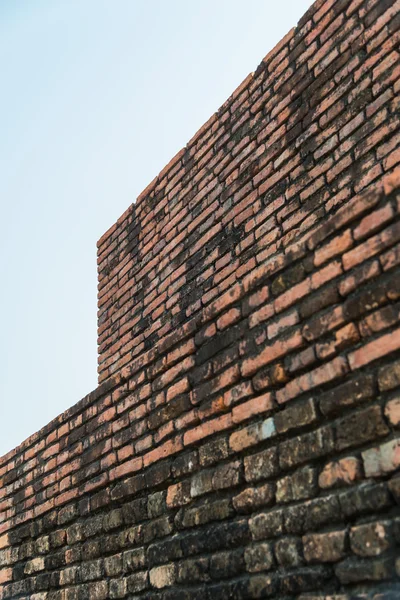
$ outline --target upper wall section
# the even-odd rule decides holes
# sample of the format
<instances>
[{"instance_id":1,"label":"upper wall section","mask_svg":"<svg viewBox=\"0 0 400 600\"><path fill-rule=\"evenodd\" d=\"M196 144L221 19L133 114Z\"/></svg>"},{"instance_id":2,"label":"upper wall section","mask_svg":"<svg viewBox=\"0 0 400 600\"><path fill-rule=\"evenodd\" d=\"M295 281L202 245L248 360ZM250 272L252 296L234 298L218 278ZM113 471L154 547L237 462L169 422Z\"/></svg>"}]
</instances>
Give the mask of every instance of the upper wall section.
<instances>
[{"instance_id":1,"label":"upper wall section","mask_svg":"<svg viewBox=\"0 0 400 600\"><path fill-rule=\"evenodd\" d=\"M313 227L373 181L392 170L399 160L395 131L398 127L398 53L399 35L398 0L318 0L298 23L272 51L160 174L98 243L98 263L99 277L98 308L99 382L103 382L129 365L135 357L153 348L167 335L209 306L218 297L278 252L295 253L295 243L304 242Z\"/></svg>"}]
</instances>

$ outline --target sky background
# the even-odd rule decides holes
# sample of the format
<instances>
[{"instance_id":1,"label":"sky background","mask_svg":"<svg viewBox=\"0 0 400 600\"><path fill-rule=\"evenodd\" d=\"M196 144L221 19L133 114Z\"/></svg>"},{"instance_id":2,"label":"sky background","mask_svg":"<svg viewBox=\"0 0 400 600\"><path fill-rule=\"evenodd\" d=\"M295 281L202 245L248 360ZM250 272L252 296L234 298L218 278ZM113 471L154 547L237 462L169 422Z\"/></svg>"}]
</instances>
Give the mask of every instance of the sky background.
<instances>
[{"instance_id":1,"label":"sky background","mask_svg":"<svg viewBox=\"0 0 400 600\"><path fill-rule=\"evenodd\" d=\"M96 242L172 158L297 21L311 4L310 0L198 0L1 0L0 5L0 196L1 218L0 253L0 312L2 325L0 339L0 457L95 388L97 384L97 303Z\"/></svg>"}]
</instances>

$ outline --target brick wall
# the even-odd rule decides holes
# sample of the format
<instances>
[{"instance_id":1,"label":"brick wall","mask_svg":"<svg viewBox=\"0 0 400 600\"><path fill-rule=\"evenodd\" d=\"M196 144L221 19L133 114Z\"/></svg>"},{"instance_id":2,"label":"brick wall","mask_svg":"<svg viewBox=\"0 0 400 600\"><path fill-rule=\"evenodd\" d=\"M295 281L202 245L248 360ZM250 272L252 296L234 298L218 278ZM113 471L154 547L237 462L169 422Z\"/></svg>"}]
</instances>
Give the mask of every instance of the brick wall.
<instances>
[{"instance_id":1,"label":"brick wall","mask_svg":"<svg viewBox=\"0 0 400 600\"><path fill-rule=\"evenodd\" d=\"M400 597L400 510L400 436L400 287L399 0L319 0L140 196L98 243L99 295L99 388L0 460L0 597L36 600L93 600L125 598L149 600L356 599L389 600Z\"/></svg>"}]
</instances>

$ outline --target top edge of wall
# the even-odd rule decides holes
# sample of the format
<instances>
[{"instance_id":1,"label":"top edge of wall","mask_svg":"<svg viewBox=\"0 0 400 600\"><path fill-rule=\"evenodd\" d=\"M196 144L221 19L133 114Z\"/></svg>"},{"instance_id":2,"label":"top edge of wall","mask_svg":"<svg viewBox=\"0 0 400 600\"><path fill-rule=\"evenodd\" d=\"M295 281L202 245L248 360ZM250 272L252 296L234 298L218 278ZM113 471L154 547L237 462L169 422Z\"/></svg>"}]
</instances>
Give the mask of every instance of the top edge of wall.
<instances>
[{"instance_id":1,"label":"top edge of wall","mask_svg":"<svg viewBox=\"0 0 400 600\"><path fill-rule=\"evenodd\" d=\"M204 136L227 110L234 101L251 83L263 71L267 69L269 64L283 47L287 44L304 25L308 21L313 18L317 23L331 7L336 0L315 0L309 8L300 19L296 26L292 27L288 32L267 54L262 60L256 70L248 75L237 87L224 103L220 107L198 130L189 141L186 146L176 153L175 155L153 180L145 188L138 196L135 202L129 206L113 225L101 236L97 243L99 249L110 237L119 226L129 217L133 205L140 210L140 206L144 199L151 196L157 186L168 174L173 168L180 164L185 153L200 141ZM320 14L316 13L320 10Z\"/></svg>"},{"instance_id":2,"label":"top edge of wall","mask_svg":"<svg viewBox=\"0 0 400 600\"><path fill-rule=\"evenodd\" d=\"M98 400L112 391L122 383L122 378L119 376L115 376L100 384L94 389L66 410L60 413L40 429L25 439L18 445L0 457L0 467L7 463L15 456L28 449L41 439L47 436L67 421L91 406Z\"/></svg>"}]
</instances>

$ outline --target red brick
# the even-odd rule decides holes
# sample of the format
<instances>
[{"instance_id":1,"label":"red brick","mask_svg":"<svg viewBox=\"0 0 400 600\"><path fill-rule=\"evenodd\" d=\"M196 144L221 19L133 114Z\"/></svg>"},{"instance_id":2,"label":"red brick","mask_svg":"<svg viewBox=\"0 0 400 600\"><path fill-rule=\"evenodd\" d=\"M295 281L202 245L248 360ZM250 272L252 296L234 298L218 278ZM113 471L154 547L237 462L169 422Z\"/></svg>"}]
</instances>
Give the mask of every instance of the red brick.
<instances>
[{"instance_id":1,"label":"red brick","mask_svg":"<svg viewBox=\"0 0 400 600\"><path fill-rule=\"evenodd\" d=\"M203 314L203 322L210 320L215 317L225 309L235 303L241 298L243 291L240 285L235 285L211 304L204 309Z\"/></svg>"},{"instance_id":2,"label":"red brick","mask_svg":"<svg viewBox=\"0 0 400 600\"><path fill-rule=\"evenodd\" d=\"M2 568L4 569L0 569L0 584L3 584L13 580L13 573L12 568Z\"/></svg>"},{"instance_id":3,"label":"red brick","mask_svg":"<svg viewBox=\"0 0 400 600\"><path fill-rule=\"evenodd\" d=\"M268 286L265 286L253 294L247 299L247 303L250 309L255 308L261 305L262 304L264 304L269 297L269 291Z\"/></svg>"},{"instance_id":4,"label":"red brick","mask_svg":"<svg viewBox=\"0 0 400 600\"><path fill-rule=\"evenodd\" d=\"M176 348L167 355L166 363L168 366L177 362L181 361L184 356L190 355L194 353L196 349L194 339L190 339Z\"/></svg>"},{"instance_id":5,"label":"red brick","mask_svg":"<svg viewBox=\"0 0 400 600\"><path fill-rule=\"evenodd\" d=\"M186 376L169 387L167 391L167 402L171 401L174 398L178 395L188 391L189 387L189 382L187 377Z\"/></svg>"},{"instance_id":6,"label":"red brick","mask_svg":"<svg viewBox=\"0 0 400 600\"><path fill-rule=\"evenodd\" d=\"M246 359L242 362L241 369L242 375L246 377L252 375L262 367L284 356L293 350L302 346L304 342L301 333L299 329L297 329L288 337L281 339L266 347L255 357Z\"/></svg>"},{"instance_id":7,"label":"red brick","mask_svg":"<svg viewBox=\"0 0 400 600\"><path fill-rule=\"evenodd\" d=\"M199 416L199 412L197 408L195 408L190 411L185 413L181 416L175 419L174 426L176 430L187 429L188 427L199 423L200 419Z\"/></svg>"},{"instance_id":8,"label":"red brick","mask_svg":"<svg viewBox=\"0 0 400 600\"><path fill-rule=\"evenodd\" d=\"M229 326L240 320L241 316L241 314L240 310L236 308L232 308L221 316L217 321L217 328L220 330L226 329Z\"/></svg>"},{"instance_id":9,"label":"red brick","mask_svg":"<svg viewBox=\"0 0 400 600\"><path fill-rule=\"evenodd\" d=\"M272 418L270 417L264 421L253 424L232 433L229 439L229 445L233 451L238 452L255 445L274 436L275 434L275 426Z\"/></svg>"},{"instance_id":10,"label":"red brick","mask_svg":"<svg viewBox=\"0 0 400 600\"><path fill-rule=\"evenodd\" d=\"M78 491L76 488L65 492L61 494L57 494L55 498L47 501L45 503L35 507L34 510L34 514L35 518L46 512L50 510L55 506L60 506L70 502L78 497ZM83 493L89 492L103 485L108 478L104 475L102 478L98 478L94 481L91 480L83 485L83 489L79 492L85 494Z\"/></svg>"},{"instance_id":11,"label":"red brick","mask_svg":"<svg viewBox=\"0 0 400 600\"><path fill-rule=\"evenodd\" d=\"M121 462L133 455L133 446L130 444L126 446L124 446L117 451L117 453L118 461Z\"/></svg>"},{"instance_id":12,"label":"red brick","mask_svg":"<svg viewBox=\"0 0 400 600\"><path fill-rule=\"evenodd\" d=\"M350 323L335 332L335 347L338 352L349 346L354 345L359 341L359 332L357 327L354 323Z\"/></svg>"},{"instance_id":13,"label":"red brick","mask_svg":"<svg viewBox=\"0 0 400 600\"><path fill-rule=\"evenodd\" d=\"M394 190L400 187L400 168L397 168L396 170L391 173L387 174L383 179L383 186L385 194L388 195Z\"/></svg>"},{"instance_id":14,"label":"red brick","mask_svg":"<svg viewBox=\"0 0 400 600\"><path fill-rule=\"evenodd\" d=\"M400 348L400 329L397 330L382 336L374 340L362 347L349 354L349 363L352 370L357 369L397 350Z\"/></svg>"},{"instance_id":15,"label":"red brick","mask_svg":"<svg viewBox=\"0 0 400 600\"><path fill-rule=\"evenodd\" d=\"M376 260L371 263L357 267L344 279L339 283L339 291L342 296L346 296L352 292L356 289L363 283L379 275L379 264ZM381 258L382 261L384 255Z\"/></svg>"},{"instance_id":16,"label":"red brick","mask_svg":"<svg viewBox=\"0 0 400 600\"><path fill-rule=\"evenodd\" d=\"M296 325L299 321L299 317L298 312L295 310L282 317L276 322L269 325L267 329L268 337L270 339L274 338L283 331L291 326Z\"/></svg>"},{"instance_id":17,"label":"red brick","mask_svg":"<svg viewBox=\"0 0 400 600\"><path fill-rule=\"evenodd\" d=\"M314 266L320 266L329 260L334 257L342 254L351 247L353 243L351 231L350 229L346 230L346 231L334 238L329 242L320 248L315 251L314 262Z\"/></svg>"},{"instance_id":18,"label":"red brick","mask_svg":"<svg viewBox=\"0 0 400 600\"><path fill-rule=\"evenodd\" d=\"M169 436L174 432L175 428L174 423L173 421L168 421L170 422L165 423L159 427L157 431L155 432L153 437L154 445L155 445L159 444L162 440Z\"/></svg>"},{"instance_id":19,"label":"red brick","mask_svg":"<svg viewBox=\"0 0 400 600\"><path fill-rule=\"evenodd\" d=\"M167 493L166 502L168 507L176 508L182 506L186 504L191 501L190 490L190 485L188 485L188 482L179 482L179 483L169 486Z\"/></svg>"},{"instance_id":20,"label":"red brick","mask_svg":"<svg viewBox=\"0 0 400 600\"><path fill-rule=\"evenodd\" d=\"M310 293L312 289L311 278L307 278L300 283L294 286L276 299L274 304L275 310L278 313L294 304L301 298L302 298Z\"/></svg>"},{"instance_id":21,"label":"red brick","mask_svg":"<svg viewBox=\"0 0 400 600\"><path fill-rule=\"evenodd\" d=\"M290 382L281 390L277 391L276 396L277 402L280 404L287 402L303 393L343 376L348 370L347 360L343 357L338 357L329 362L305 374Z\"/></svg>"},{"instance_id":22,"label":"red brick","mask_svg":"<svg viewBox=\"0 0 400 600\"><path fill-rule=\"evenodd\" d=\"M146 467L153 463L163 459L179 452L183 449L183 445L181 435L165 442L159 446L147 453L143 457L143 466Z\"/></svg>"},{"instance_id":23,"label":"red brick","mask_svg":"<svg viewBox=\"0 0 400 600\"><path fill-rule=\"evenodd\" d=\"M168 385L177 377L190 370L194 366L195 362L193 357L189 356L169 369L169 370L162 374L158 380L156 389L160 389Z\"/></svg>"},{"instance_id":24,"label":"red brick","mask_svg":"<svg viewBox=\"0 0 400 600\"><path fill-rule=\"evenodd\" d=\"M258 286L264 283L265 284L269 277L283 268L287 263L287 258L282 253L270 259L267 263L260 266L255 270L250 273L243 279L242 284L244 292L247 293L254 290Z\"/></svg>"},{"instance_id":25,"label":"red brick","mask_svg":"<svg viewBox=\"0 0 400 600\"><path fill-rule=\"evenodd\" d=\"M349 270L368 259L384 250L389 246L400 240L400 227L399 223L396 223L386 229L343 255L343 265L345 270Z\"/></svg>"},{"instance_id":26,"label":"red brick","mask_svg":"<svg viewBox=\"0 0 400 600\"><path fill-rule=\"evenodd\" d=\"M328 463L321 472L319 476L319 486L324 489L333 487L337 485L351 484L362 478L362 471L360 461L355 457L347 457L334 462Z\"/></svg>"},{"instance_id":27,"label":"red brick","mask_svg":"<svg viewBox=\"0 0 400 600\"><path fill-rule=\"evenodd\" d=\"M243 382L226 391L223 398L224 400L224 405L229 408L231 405L236 403L242 399L253 395L253 391L251 382Z\"/></svg>"},{"instance_id":28,"label":"red brick","mask_svg":"<svg viewBox=\"0 0 400 600\"><path fill-rule=\"evenodd\" d=\"M372 79L375 80L379 78L388 69L392 66L398 64L399 60L399 52L393 51L392 53L385 57L373 71L372 74Z\"/></svg>"},{"instance_id":29,"label":"red brick","mask_svg":"<svg viewBox=\"0 0 400 600\"><path fill-rule=\"evenodd\" d=\"M324 223L320 226L317 229L310 238L308 242L308 246L312 250L328 236L353 220L372 209L380 201L380 187L379 190L375 190L363 193L352 198Z\"/></svg>"},{"instance_id":30,"label":"red brick","mask_svg":"<svg viewBox=\"0 0 400 600\"><path fill-rule=\"evenodd\" d=\"M271 411L273 407L273 399L271 393L266 394L252 399L237 406L233 407L232 412L232 419L234 423L240 423L251 418L255 415L266 413Z\"/></svg>"},{"instance_id":31,"label":"red brick","mask_svg":"<svg viewBox=\"0 0 400 600\"><path fill-rule=\"evenodd\" d=\"M370 336L397 323L400 319L400 308L395 306L389 305L370 314L361 321L359 326L361 334L364 338Z\"/></svg>"},{"instance_id":32,"label":"red brick","mask_svg":"<svg viewBox=\"0 0 400 600\"><path fill-rule=\"evenodd\" d=\"M117 461L117 455L115 452L111 452L101 459L101 469L104 470L109 470L111 466L113 466Z\"/></svg>"},{"instance_id":33,"label":"red brick","mask_svg":"<svg viewBox=\"0 0 400 600\"><path fill-rule=\"evenodd\" d=\"M392 219L394 215L394 211L389 203L383 207L375 211L363 218L358 226L354 230L353 235L356 240L362 239L371 235L383 225Z\"/></svg>"},{"instance_id":34,"label":"red brick","mask_svg":"<svg viewBox=\"0 0 400 600\"><path fill-rule=\"evenodd\" d=\"M315 273L311 276L311 285L313 290L317 289L327 282L330 281L341 274L342 270L341 263L338 261L334 261L325 267L321 269Z\"/></svg>"},{"instance_id":35,"label":"red brick","mask_svg":"<svg viewBox=\"0 0 400 600\"><path fill-rule=\"evenodd\" d=\"M136 457L131 460L125 462L111 469L109 472L110 481L136 472L140 470L143 465L143 461L142 457Z\"/></svg>"},{"instance_id":36,"label":"red brick","mask_svg":"<svg viewBox=\"0 0 400 600\"><path fill-rule=\"evenodd\" d=\"M385 172L386 171L388 171L392 169L392 168L400 163L400 149L396 148L389 154L385 158L383 164Z\"/></svg>"},{"instance_id":37,"label":"red brick","mask_svg":"<svg viewBox=\"0 0 400 600\"><path fill-rule=\"evenodd\" d=\"M139 454L152 447L153 445L153 437L152 435L148 435L143 438L142 438L137 442L135 444L135 453Z\"/></svg>"},{"instance_id":38,"label":"red brick","mask_svg":"<svg viewBox=\"0 0 400 600\"><path fill-rule=\"evenodd\" d=\"M203 423L199 426L186 432L184 435L184 446L190 445L215 433L231 427L233 423L231 414L229 413Z\"/></svg>"},{"instance_id":39,"label":"red brick","mask_svg":"<svg viewBox=\"0 0 400 600\"><path fill-rule=\"evenodd\" d=\"M274 307L273 302L269 304L265 305L257 311L253 313L249 316L249 328L253 328L272 317L274 314Z\"/></svg>"}]
</instances>

